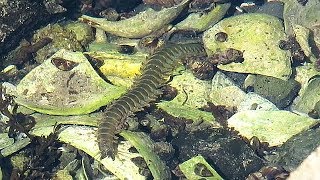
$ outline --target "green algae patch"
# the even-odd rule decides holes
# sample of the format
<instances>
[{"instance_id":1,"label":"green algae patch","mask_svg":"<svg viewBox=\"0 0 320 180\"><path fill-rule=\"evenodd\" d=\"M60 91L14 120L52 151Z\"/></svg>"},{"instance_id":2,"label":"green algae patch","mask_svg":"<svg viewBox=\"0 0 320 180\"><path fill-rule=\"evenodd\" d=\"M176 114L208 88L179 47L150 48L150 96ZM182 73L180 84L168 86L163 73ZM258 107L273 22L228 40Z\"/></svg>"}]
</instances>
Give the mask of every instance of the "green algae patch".
<instances>
[{"instance_id":1,"label":"green algae patch","mask_svg":"<svg viewBox=\"0 0 320 180\"><path fill-rule=\"evenodd\" d=\"M170 81L169 85L177 89L178 93L178 94L171 102L185 106L187 106L193 108L201 108L207 105L208 94L209 94L211 87L211 82L209 81L201 80L195 77L191 72L187 71L186 70L183 74L175 76L171 82Z\"/></svg>"},{"instance_id":2,"label":"green algae patch","mask_svg":"<svg viewBox=\"0 0 320 180\"><path fill-rule=\"evenodd\" d=\"M117 86L121 86L130 87L137 76L141 74L140 70L142 63L146 61L148 54L144 53L138 51L133 54L123 54L118 51L119 47L118 45L109 44L105 43L92 43L89 47L89 52L84 52L88 55L96 60L101 61L102 65L99 69L102 74L112 83Z\"/></svg>"},{"instance_id":3,"label":"green algae patch","mask_svg":"<svg viewBox=\"0 0 320 180\"><path fill-rule=\"evenodd\" d=\"M98 120L104 118L105 115L103 113L99 112L100 113L92 113L83 115L63 116L56 116L38 113L34 113L31 115L30 116L35 119L36 125L35 124L35 129L40 129L40 127L50 127L55 125L56 124L61 124L68 125L66 124L73 125L84 125L97 127L98 125Z\"/></svg>"},{"instance_id":4,"label":"green algae patch","mask_svg":"<svg viewBox=\"0 0 320 180\"><path fill-rule=\"evenodd\" d=\"M51 38L52 40L53 41L36 52L36 56L35 59L38 63L41 63L56 52L61 49L65 49L71 51L83 51L83 46L85 45L80 43L77 38L77 34L73 31L61 25L57 24L53 24L53 25L50 24L45 27L39 30L33 35L32 42L34 43L40 41L44 38Z\"/></svg>"},{"instance_id":5,"label":"green algae patch","mask_svg":"<svg viewBox=\"0 0 320 180\"><path fill-rule=\"evenodd\" d=\"M198 110L207 105L207 101L208 97L211 87L211 82L198 79L190 72L187 71L182 74L174 77L172 81L168 84L178 90L178 94L174 99L170 101L163 101L157 104L157 106L169 114L175 117L180 117L192 120L196 122L204 120L207 121L214 121L214 117L211 113Z\"/></svg>"},{"instance_id":6,"label":"green algae patch","mask_svg":"<svg viewBox=\"0 0 320 180\"><path fill-rule=\"evenodd\" d=\"M313 31L313 38L317 45L320 45L320 10L319 12L320 6L320 2L317 0L310 0L303 6L299 3L294 2L296 1L286 0L281 0L285 3L284 8L283 14L286 31L287 34L293 34L294 32L295 25L300 25Z\"/></svg>"},{"instance_id":7,"label":"green algae patch","mask_svg":"<svg viewBox=\"0 0 320 180\"><path fill-rule=\"evenodd\" d=\"M81 43L81 45L86 46L90 43L89 42L93 41L94 37L92 28L88 25L84 23L78 22L70 22L72 23L68 23L65 27L66 29L71 31L75 34L77 41Z\"/></svg>"},{"instance_id":8,"label":"green algae patch","mask_svg":"<svg viewBox=\"0 0 320 180\"><path fill-rule=\"evenodd\" d=\"M294 79L284 80L272 77L259 75L248 75L246 79L245 78L244 88L252 87L253 88L255 93L260 95L264 97L273 103L278 107L280 108L284 108L290 105L293 100L297 95L300 88L300 84L296 81Z\"/></svg>"},{"instance_id":9,"label":"green algae patch","mask_svg":"<svg viewBox=\"0 0 320 180\"><path fill-rule=\"evenodd\" d=\"M214 121L215 119L211 112L207 112L196 109L169 101L164 101L157 104L157 107L163 110L167 113L175 117L183 118L191 120L194 122L200 122L204 120L210 122Z\"/></svg>"},{"instance_id":10,"label":"green algae patch","mask_svg":"<svg viewBox=\"0 0 320 180\"><path fill-rule=\"evenodd\" d=\"M229 107L238 107L243 100L244 100L246 95L244 91L243 91L238 87L236 86L235 82L224 74L222 72L218 71L214 76L212 80L212 84L211 89L209 96L209 100L215 105L221 105Z\"/></svg>"},{"instance_id":11,"label":"green algae patch","mask_svg":"<svg viewBox=\"0 0 320 180\"><path fill-rule=\"evenodd\" d=\"M144 159L152 174L154 180L155 179L171 179L171 174L169 169L165 164L154 151L154 142L145 133L139 132L123 131L119 134L122 136L127 140L134 146Z\"/></svg>"},{"instance_id":12,"label":"green algae patch","mask_svg":"<svg viewBox=\"0 0 320 180\"><path fill-rule=\"evenodd\" d=\"M170 179L170 172L167 166L161 160L158 155L154 153L153 147L153 143L151 139L145 134L140 132L136 132L124 131L119 134L128 141L122 141L118 146L118 152L116 156L114 161L108 157L100 160L100 153L96 139L95 133L97 128L88 127L84 126L70 126L63 129L59 134L59 140L85 152L103 165L104 165L107 170L114 174L117 178L122 179L143 179L147 178L139 174L139 167L136 166L132 160L132 159L137 158L144 158L152 174L154 179ZM53 130L53 126L48 126L36 125L31 132L33 135L40 136L48 136ZM128 150L133 147L135 147L139 153L133 153ZM66 123L66 119L65 121L56 120L56 122L61 123Z\"/></svg>"},{"instance_id":13,"label":"green algae patch","mask_svg":"<svg viewBox=\"0 0 320 180\"><path fill-rule=\"evenodd\" d=\"M71 126L64 128L60 133L59 129L59 140L82 150L104 165L107 169L120 179L145 179L145 177L139 174L139 169L132 161L133 158L142 157L146 162L152 174L154 179L170 179L170 172L168 168L154 151L154 143L147 135L141 132L122 131L120 135L124 137L127 141L122 141L118 146L118 152L115 157L115 161L108 157L101 160L100 157L100 153L96 139L95 132L96 134L96 128L86 126L96 126L99 119L103 118L104 114L102 113L95 113L88 115L74 116L70 117L62 116L51 116L37 113L31 116L35 117L36 123L31 132L33 135L40 136L47 136L53 132L54 126L56 124L68 124L87 125L85 126ZM136 148L139 153L133 153L129 151L132 146Z\"/></svg>"},{"instance_id":14,"label":"green algae patch","mask_svg":"<svg viewBox=\"0 0 320 180\"><path fill-rule=\"evenodd\" d=\"M108 157L100 160L100 155L98 145L96 141L96 135L95 137L96 128L89 127L83 126L70 126L63 129L59 134L59 140L66 143L71 145L78 149L83 151L94 158L102 164L108 170L120 179L145 179L145 177L139 174L139 169L131 160L131 158L142 157L137 153L132 153L128 151L132 146L128 141L124 141L118 145L118 153L114 161ZM43 131L34 131L34 135L40 136L44 136L49 135L52 131L54 127L41 128L47 130Z\"/></svg>"},{"instance_id":15,"label":"green algae patch","mask_svg":"<svg viewBox=\"0 0 320 180\"><path fill-rule=\"evenodd\" d=\"M204 31L208 29L211 26L221 20L229 8L231 4L230 3L226 3L224 4L220 4L218 5L208 13L201 13L203 12L197 13L192 13L185 19L179 23L174 27L178 29L179 30L187 30Z\"/></svg>"},{"instance_id":16,"label":"green algae patch","mask_svg":"<svg viewBox=\"0 0 320 180\"><path fill-rule=\"evenodd\" d=\"M78 19L81 21L87 23L92 26L103 30L107 32L118 36L132 38L140 38L150 34L155 31L161 29L165 25L169 24L173 19L179 15L181 11L185 8L189 1L190 0L185 0L178 5L169 8L165 8L159 11L154 10L151 8L146 9L145 11L141 12L134 16L130 18L124 20L116 21L109 21L104 18L96 18L85 15L83 15Z\"/></svg>"},{"instance_id":17,"label":"green algae patch","mask_svg":"<svg viewBox=\"0 0 320 180\"><path fill-rule=\"evenodd\" d=\"M232 63L225 65L219 65L218 68L223 70L244 73L260 74L286 80L291 76L291 71L290 52L279 49L279 41L287 39L282 23L278 18L265 14L249 13L224 19L205 32L203 38L204 44L208 54L213 54L220 51L222 52L229 48L237 49L243 52L244 61L241 63ZM220 32L225 32L228 36L227 40L223 42L216 40L215 35Z\"/></svg>"},{"instance_id":18,"label":"green algae patch","mask_svg":"<svg viewBox=\"0 0 320 180\"><path fill-rule=\"evenodd\" d=\"M306 114L312 111L314 108L317 102L320 101L320 78L315 77L308 82L307 86L304 91L297 103L293 107L294 110L304 113L306 113Z\"/></svg>"},{"instance_id":19,"label":"green algae patch","mask_svg":"<svg viewBox=\"0 0 320 180\"><path fill-rule=\"evenodd\" d=\"M199 155L188 160L179 165L179 168L186 177L188 179L197 179L216 180L222 180L223 178L211 167L201 155ZM202 174L200 173L204 171L207 173L203 174Z\"/></svg>"},{"instance_id":20,"label":"green algae patch","mask_svg":"<svg viewBox=\"0 0 320 180\"><path fill-rule=\"evenodd\" d=\"M242 111L237 113L228 119L228 126L232 127L242 135L248 139L252 138L254 136L258 137L261 142L268 142L270 146L278 146L282 144L295 135L311 127L318 122L314 119L310 118L306 116L302 116L288 111L278 110L280 111L261 111L249 110L247 111Z\"/></svg>"},{"instance_id":21,"label":"green algae patch","mask_svg":"<svg viewBox=\"0 0 320 180\"><path fill-rule=\"evenodd\" d=\"M17 95L16 102L31 109L42 113L56 115L71 115L86 114L92 112L105 105L122 95L125 92L126 88L122 87L118 87L107 83L98 75L85 57L81 52L72 52L64 50L60 50L50 58L37 67L35 68L24 77L17 86Z\"/></svg>"}]
</instances>

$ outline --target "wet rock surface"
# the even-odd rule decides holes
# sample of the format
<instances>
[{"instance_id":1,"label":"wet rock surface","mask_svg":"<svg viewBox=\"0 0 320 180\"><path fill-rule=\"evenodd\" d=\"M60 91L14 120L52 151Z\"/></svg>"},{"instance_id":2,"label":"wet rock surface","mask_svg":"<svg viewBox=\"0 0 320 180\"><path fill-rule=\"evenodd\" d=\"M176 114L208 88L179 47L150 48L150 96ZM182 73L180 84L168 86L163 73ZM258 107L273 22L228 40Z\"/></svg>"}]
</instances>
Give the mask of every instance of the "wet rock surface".
<instances>
[{"instance_id":1,"label":"wet rock surface","mask_svg":"<svg viewBox=\"0 0 320 180\"><path fill-rule=\"evenodd\" d=\"M226 179L243 179L251 172L257 171L262 167L264 163L262 159L257 156L252 149L250 149L248 145L238 137L230 134L229 132L222 131L218 129L212 130L205 130L197 132L192 134L182 135L173 140L173 145L179 147L179 160L184 161L189 159L194 156L201 154L212 166L214 166L216 171Z\"/></svg>"},{"instance_id":2,"label":"wet rock surface","mask_svg":"<svg viewBox=\"0 0 320 180\"><path fill-rule=\"evenodd\" d=\"M271 77L258 75L252 75L248 76L245 83L245 89L252 88L252 91L267 99L272 102L279 108L283 108L291 104L292 100L296 97L298 92L300 88L300 84L296 81L292 79L286 81L279 79Z\"/></svg>"},{"instance_id":3,"label":"wet rock surface","mask_svg":"<svg viewBox=\"0 0 320 180\"><path fill-rule=\"evenodd\" d=\"M313 151L320 145L319 137L320 135L320 128L315 128L317 129L310 129L293 137L290 139L283 145L275 151L276 155L272 157L272 156L266 157L269 159L275 159L270 162L283 166L286 170L291 171L297 168L302 161Z\"/></svg>"},{"instance_id":4,"label":"wet rock surface","mask_svg":"<svg viewBox=\"0 0 320 180\"><path fill-rule=\"evenodd\" d=\"M320 99L319 91L320 89L320 79L317 77L314 78L309 80L309 82L306 87L304 92L301 96L298 102L293 107L294 110L304 113L308 113L312 111L315 107L315 106Z\"/></svg>"}]
</instances>

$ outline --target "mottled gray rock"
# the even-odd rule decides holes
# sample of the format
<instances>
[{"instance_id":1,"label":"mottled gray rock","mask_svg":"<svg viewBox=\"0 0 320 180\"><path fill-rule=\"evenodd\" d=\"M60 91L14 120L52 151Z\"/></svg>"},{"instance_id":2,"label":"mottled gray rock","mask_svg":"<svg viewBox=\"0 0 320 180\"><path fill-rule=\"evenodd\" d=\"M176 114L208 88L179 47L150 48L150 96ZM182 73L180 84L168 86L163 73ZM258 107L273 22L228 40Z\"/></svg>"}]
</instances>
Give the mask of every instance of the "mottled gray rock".
<instances>
[{"instance_id":1,"label":"mottled gray rock","mask_svg":"<svg viewBox=\"0 0 320 180\"><path fill-rule=\"evenodd\" d=\"M320 129L318 128L316 129L310 129L298 135L293 137L290 139L283 145L278 149L276 151L275 155L267 157L267 159L270 159L272 163L275 163L282 166L287 170L291 171L298 167L301 162L313 151L320 145L320 141L319 139L320 133Z\"/></svg>"},{"instance_id":2,"label":"mottled gray rock","mask_svg":"<svg viewBox=\"0 0 320 180\"><path fill-rule=\"evenodd\" d=\"M287 81L272 77L259 75L249 75L246 80L245 83L245 88L252 88L255 93L267 99L276 105L279 109L286 107L291 104L292 100L296 97L298 92L300 88L300 84L296 81L292 79L287 80Z\"/></svg>"},{"instance_id":3,"label":"mottled gray rock","mask_svg":"<svg viewBox=\"0 0 320 180\"><path fill-rule=\"evenodd\" d=\"M245 98L240 104L237 109L238 109L238 112L248 110L266 110L264 111L273 110L278 110L278 109L273 103L257 94L253 93L250 93L246 94Z\"/></svg>"}]
</instances>

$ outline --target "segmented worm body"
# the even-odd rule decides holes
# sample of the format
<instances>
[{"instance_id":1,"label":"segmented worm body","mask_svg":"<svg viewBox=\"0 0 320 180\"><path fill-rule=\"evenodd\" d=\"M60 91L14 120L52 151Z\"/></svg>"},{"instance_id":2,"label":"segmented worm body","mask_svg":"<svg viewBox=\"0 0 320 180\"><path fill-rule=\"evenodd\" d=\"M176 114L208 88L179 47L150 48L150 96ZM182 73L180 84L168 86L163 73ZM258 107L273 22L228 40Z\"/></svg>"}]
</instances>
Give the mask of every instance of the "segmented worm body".
<instances>
[{"instance_id":1,"label":"segmented worm body","mask_svg":"<svg viewBox=\"0 0 320 180\"><path fill-rule=\"evenodd\" d=\"M120 132L123 127L128 116L136 112L141 110L151 102L155 100L161 93L159 89L165 82L170 73L176 68L179 61L177 59L187 56L194 55L204 55L205 51L202 45L197 43L190 44L171 44L156 52L149 58L142 68L142 74L127 93L108 106L105 111L105 118L100 121L98 128L98 142L101 153L101 159L108 156L114 158L116 151L115 135Z\"/></svg>"}]
</instances>

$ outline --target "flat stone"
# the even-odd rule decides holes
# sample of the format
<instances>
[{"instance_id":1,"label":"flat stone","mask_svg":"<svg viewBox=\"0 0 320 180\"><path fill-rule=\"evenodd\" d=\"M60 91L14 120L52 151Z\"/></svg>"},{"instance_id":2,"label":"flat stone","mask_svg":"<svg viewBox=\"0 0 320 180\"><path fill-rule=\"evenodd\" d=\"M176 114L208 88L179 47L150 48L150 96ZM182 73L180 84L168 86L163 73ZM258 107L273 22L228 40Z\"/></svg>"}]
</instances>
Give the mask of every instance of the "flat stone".
<instances>
[{"instance_id":1,"label":"flat stone","mask_svg":"<svg viewBox=\"0 0 320 180\"><path fill-rule=\"evenodd\" d=\"M237 109L239 113L241 111L252 110L262 110L266 111L271 110L279 110L273 103L259 95L255 93L247 93L244 100L241 102Z\"/></svg>"},{"instance_id":2,"label":"flat stone","mask_svg":"<svg viewBox=\"0 0 320 180\"><path fill-rule=\"evenodd\" d=\"M297 111L304 113L307 113L314 109L315 106L318 101L320 101L320 78L314 78L310 80L305 89L305 90L298 101L297 102L292 108Z\"/></svg>"},{"instance_id":3,"label":"flat stone","mask_svg":"<svg viewBox=\"0 0 320 180\"><path fill-rule=\"evenodd\" d=\"M204 33L203 38L204 44L208 54L212 54L220 51L224 51L229 48L233 48L242 51L244 60L242 63L232 63L225 65L219 65L218 68L227 71L232 71L236 72L258 74L275 77L286 80L290 77L292 70L291 71L290 52L279 49L279 41L287 38L281 21L276 17L264 14L250 13L224 19L216 24ZM220 32L225 32L228 36L227 41L223 42L215 40L215 35Z\"/></svg>"},{"instance_id":4,"label":"flat stone","mask_svg":"<svg viewBox=\"0 0 320 180\"><path fill-rule=\"evenodd\" d=\"M300 84L296 81L292 79L287 80L287 81L280 79L272 77L259 75L248 75L248 76L245 81L245 88L252 87L254 92L267 99L273 103L279 108L283 108L289 106L297 95L299 91L300 87Z\"/></svg>"},{"instance_id":5,"label":"flat stone","mask_svg":"<svg viewBox=\"0 0 320 180\"><path fill-rule=\"evenodd\" d=\"M282 144L295 135L311 127L318 122L314 119L310 118L306 116L301 116L291 112L287 111L280 110L276 111L263 111L249 110L247 111L242 111L237 113L228 119L228 126L232 127L240 133L240 134L248 139L250 139L254 136L258 137L261 142L268 142L270 146L277 146Z\"/></svg>"}]
</instances>

